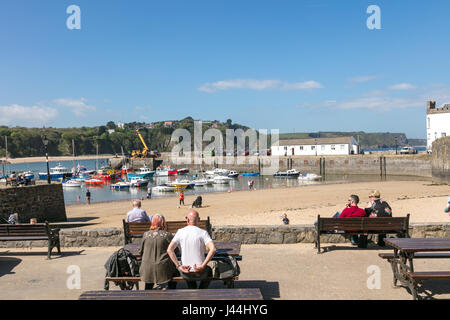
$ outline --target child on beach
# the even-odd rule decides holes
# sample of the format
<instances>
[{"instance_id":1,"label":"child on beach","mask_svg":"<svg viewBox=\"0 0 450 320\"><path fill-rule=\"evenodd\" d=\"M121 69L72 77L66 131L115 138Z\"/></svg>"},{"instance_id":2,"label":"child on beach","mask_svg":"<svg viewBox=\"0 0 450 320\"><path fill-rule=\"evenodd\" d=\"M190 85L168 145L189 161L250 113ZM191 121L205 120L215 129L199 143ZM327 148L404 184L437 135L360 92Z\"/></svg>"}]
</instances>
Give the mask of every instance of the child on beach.
<instances>
[{"instance_id":1,"label":"child on beach","mask_svg":"<svg viewBox=\"0 0 450 320\"><path fill-rule=\"evenodd\" d=\"M180 207L182 203L184 206L184 195L183 191L180 191L179 196L179 203Z\"/></svg>"},{"instance_id":2,"label":"child on beach","mask_svg":"<svg viewBox=\"0 0 450 320\"><path fill-rule=\"evenodd\" d=\"M282 216L282 219L283 223L287 225L288 223L289 225L289 218L288 220L287 215L285 212Z\"/></svg>"}]
</instances>

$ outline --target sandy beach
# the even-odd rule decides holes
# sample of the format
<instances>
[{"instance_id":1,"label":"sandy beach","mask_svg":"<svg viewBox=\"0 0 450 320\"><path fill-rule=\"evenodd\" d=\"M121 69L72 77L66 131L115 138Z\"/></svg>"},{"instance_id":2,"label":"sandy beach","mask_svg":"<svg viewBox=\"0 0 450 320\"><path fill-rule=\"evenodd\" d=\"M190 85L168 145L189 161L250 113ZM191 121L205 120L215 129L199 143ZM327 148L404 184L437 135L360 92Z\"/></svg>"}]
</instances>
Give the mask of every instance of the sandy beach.
<instances>
[{"instance_id":1,"label":"sandy beach","mask_svg":"<svg viewBox=\"0 0 450 320\"><path fill-rule=\"evenodd\" d=\"M358 194L361 200L360 207L366 207L369 192L374 189L379 190L383 199L387 201L392 207L394 216L406 216L407 212L411 214L411 222L450 222L450 216L444 211L450 192L450 186L417 180L411 181L363 182L342 184L316 185L300 187L233 192L229 193L214 193L202 194L204 208L198 209L201 217L210 217L212 225L276 225L281 224L280 214L286 212L291 224L299 225L306 224L313 224L319 214L325 217L329 217L344 208L347 198L350 194ZM73 205L66 207L67 217L72 221L80 221L87 220L96 224L88 227L122 227L122 220L131 208L131 201ZM142 207L149 214L162 213L169 220L182 220L197 195L187 195L185 199L185 206L178 207L178 197L143 200Z\"/></svg>"}]
</instances>

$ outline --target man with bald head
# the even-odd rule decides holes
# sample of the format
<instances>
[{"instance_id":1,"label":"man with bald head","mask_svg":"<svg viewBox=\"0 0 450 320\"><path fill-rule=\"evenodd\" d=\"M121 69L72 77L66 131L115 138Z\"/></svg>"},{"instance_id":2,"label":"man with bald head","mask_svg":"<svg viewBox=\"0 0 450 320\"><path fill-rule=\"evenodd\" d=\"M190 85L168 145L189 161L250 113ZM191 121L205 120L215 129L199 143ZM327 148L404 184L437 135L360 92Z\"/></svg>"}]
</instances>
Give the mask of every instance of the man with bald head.
<instances>
[{"instance_id":1,"label":"man with bald head","mask_svg":"<svg viewBox=\"0 0 450 320\"><path fill-rule=\"evenodd\" d=\"M176 266L181 275L186 281L189 289L197 289L197 281L200 281L199 289L204 289L208 288L212 274L212 270L207 264L212 258L216 252L216 248L212 240L207 231L197 227L200 218L197 211L190 209L187 214L187 226L178 230L168 247L167 251L171 259ZM175 251L176 247L180 247L181 253L181 262L179 262L176 256ZM206 251L209 252L205 258Z\"/></svg>"},{"instance_id":2,"label":"man with bald head","mask_svg":"<svg viewBox=\"0 0 450 320\"><path fill-rule=\"evenodd\" d=\"M133 208L132 210L127 213L126 218L126 222L151 222L151 217L148 217L146 211L141 209L141 201L139 200L133 200L132 204Z\"/></svg>"}]
</instances>

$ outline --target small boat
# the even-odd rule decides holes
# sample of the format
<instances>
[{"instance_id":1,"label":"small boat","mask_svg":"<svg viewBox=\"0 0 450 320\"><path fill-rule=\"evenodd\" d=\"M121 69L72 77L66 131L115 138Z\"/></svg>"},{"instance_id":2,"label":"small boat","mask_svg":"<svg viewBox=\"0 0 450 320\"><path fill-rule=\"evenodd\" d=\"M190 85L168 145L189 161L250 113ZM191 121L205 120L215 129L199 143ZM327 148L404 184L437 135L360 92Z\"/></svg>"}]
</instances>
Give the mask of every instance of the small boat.
<instances>
[{"instance_id":1,"label":"small boat","mask_svg":"<svg viewBox=\"0 0 450 320\"><path fill-rule=\"evenodd\" d=\"M321 178L321 176L313 173L309 173L305 174L300 174L298 178L300 180L317 180Z\"/></svg>"},{"instance_id":2,"label":"small boat","mask_svg":"<svg viewBox=\"0 0 450 320\"><path fill-rule=\"evenodd\" d=\"M215 176L213 179L213 183L216 184L226 184L230 183L231 179L232 181L233 179L226 176L222 176L220 174L219 176Z\"/></svg>"},{"instance_id":3,"label":"small boat","mask_svg":"<svg viewBox=\"0 0 450 320\"><path fill-rule=\"evenodd\" d=\"M261 174L259 173L242 173L242 176L258 176Z\"/></svg>"},{"instance_id":4,"label":"small boat","mask_svg":"<svg viewBox=\"0 0 450 320\"><path fill-rule=\"evenodd\" d=\"M170 186L166 186L160 185L162 186L157 186L152 188L152 192L173 192L178 188Z\"/></svg>"},{"instance_id":5,"label":"small boat","mask_svg":"<svg viewBox=\"0 0 450 320\"><path fill-rule=\"evenodd\" d=\"M121 181L114 184L111 184L110 188L114 190L122 190L130 188L130 184L129 182L125 182Z\"/></svg>"},{"instance_id":6,"label":"small boat","mask_svg":"<svg viewBox=\"0 0 450 320\"><path fill-rule=\"evenodd\" d=\"M205 172L205 175L210 176L227 176L230 172L229 170L225 169L214 168L211 170L209 170Z\"/></svg>"},{"instance_id":7,"label":"small boat","mask_svg":"<svg viewBox=\"0 0 450 320\"><path fill-rule=\"evenodd\" d=\"M158 177L162 177L170 175L169 174L169 170L165 168L159 167L157 168L156 169L156 170L154 174L154 176Z\"/></svg>"},{"instance_id":8,"label":"small boat","mask_svg":"<svg viewBox=\"0 0 450 320\"><path fill-rule=\"evenodd\" d=\"M214 181L212 180L214 179L196 179L198 180L193 180L192 183L194 183L196 187L211 185L212 185Z\"/></svg>"},{"instance_id":9,"label":"small boat","mask_svg":"<svg viewBox=\"0 0 450 320\"><path fill-rule=\"evenodd\" d=\"M91 185L101 185L105 182L103 180L97 179L87 179L83 181L86 183L84 184Z\"/></svg>"},{"instance_id":10,"label":"small boat","mask_svg":"<svg viewBox=\"0 0 450 320\"><path fill-rule=\"evenodd\" d=\"M154 176L155 173L156 172L145 166L143 168L142 166L139 170L132 173L128 173L128 177L131 178L136 178L136 177L145 179L146 178L150 178Z\"/></svg>"},{"instance_id":11,"label":"small boat","mask_svg":"<svg viewBox=\"0 0 450 320\"><path fill-rule=\"evenodd\" d=\"M187 174L189 173L189 169L187 168L180 168L182 169L178 169L178 174Z\"/></svg>"},{"instance_id":12,"label":"small boat","mask_svg":"<svg viewBox=\"0 0 450 320\"><path fill-rule=\"evenodd\" d=\"M131 187L144 187L148 185L149 181L150 180L144 179L140 179L142 178L134 177L136 178L131 178L129 181Z\"/></svg>"},{"instance_id":13,"label":"small boat","mask_svg":"<svg viewBox=\"0 0 450 320\"><path fill-rule=\"evenodd\" d=\"M62 183L62 186L65 187L81 187L82 185L82 181L72 180L73 179L69 180L68 180Z\"/></svg>"},{"instance_id":14,"label":"small boat","mask_svg":"<svg viewBox=\"0 0 450 320\"><path fill-rule=\"evenodd\" d=\"M295 169L291 169L284 172L280 172L280 171L274 174L274 177L298 177L300 174L300 172Z\"/></svg>"},{"instance_id":15,"label":"small boat","mask_svg":"<svg viewBox=\"0 0 450 320\"><path fill-rule=\"evenodd\" d=\"M59 164L55 167L50 169L50 179L53 180L57 180L61 178L71 177L72 176L72 172L70 172L64 167L60 165L62 164ZM47 180L47 173L39 173L39 179L42 180Z\"/></svg>"},{"instance_id":16,"label":"small boat","mask_svg":"<svg viewBox=\"0 0 450 320\"><path fill-rule=\"evenodd\" d=\"M187 180L175 180L175 181L167 183L166 185L178 188L193 188L195 185L195 183L191 181Z\"/></svg>"},{"instance_id":17,"label":"small boat","mask_svg":"<svg viewBox=\"0 0 450 320\"><path fill-rule=\"evenodd\" d=\"M231 178L237 178L239 175L239 173L235 171L230 171L227 176Z\"/></svg>"},{"instance_id":18,"label":"small boat","mask_svg":"<svg viewBox=\"0 0 450 320\"><path fill-rule=\"evenodd\" d=\"M33 172L31 171L28 171L24 172L25 179L26 178L30 180L34 180L35 176Z\"/></svg>"}]
</instances>

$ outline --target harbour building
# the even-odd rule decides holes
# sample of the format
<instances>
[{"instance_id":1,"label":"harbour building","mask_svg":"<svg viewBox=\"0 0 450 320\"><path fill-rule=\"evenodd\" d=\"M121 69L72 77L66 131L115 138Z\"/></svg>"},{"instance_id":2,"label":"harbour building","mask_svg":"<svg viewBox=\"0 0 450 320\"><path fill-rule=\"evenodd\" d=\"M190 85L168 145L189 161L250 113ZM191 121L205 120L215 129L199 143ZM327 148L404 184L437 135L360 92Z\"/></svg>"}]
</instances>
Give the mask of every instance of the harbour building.
<instances>
[{"instance_id":1,"label":"harbour building","mask_svg":"<svg viewBox=\"0 0 450 320\"><path fill-rule=\"evenodd\" d=\"M437 139L448 136L450 135L450 103L444 104L439 108L436 108L436 101L427 101L427 114L426 118L427 134L427 149L430 150L432 149L432 143Z\"/></svg>"},{"instance_id":2,"label":"harbour building","mask_svg":"<svg viewBox=\"0 0 450 320\"><path fill-rule=\"evenodd\" d=\"M279 145L271 147L272 155L279 156L297 156L310 155L314 156L333 155L343 155L358 154L360 150L360 146L353 136L349 136L345 137L325 138L292 139L286 140L279 140Z\"/></svg>"}]
</instances>

